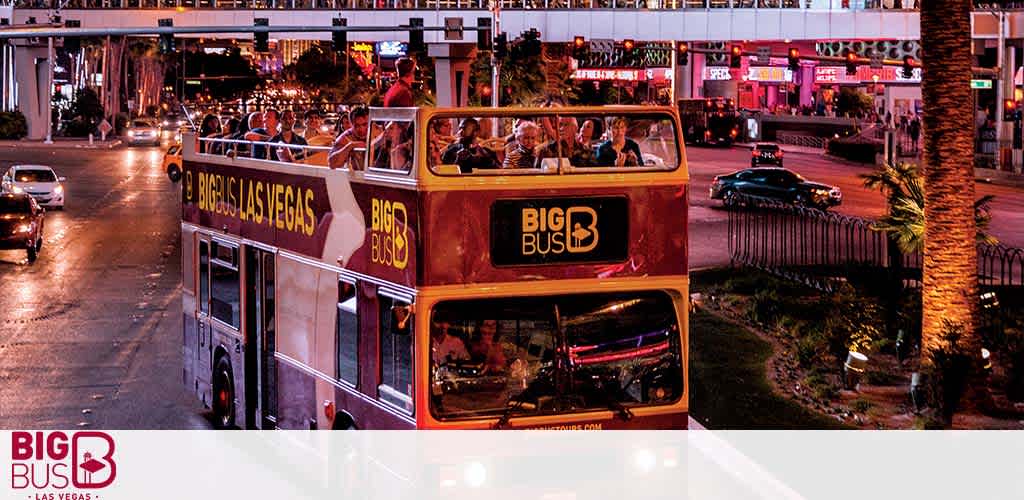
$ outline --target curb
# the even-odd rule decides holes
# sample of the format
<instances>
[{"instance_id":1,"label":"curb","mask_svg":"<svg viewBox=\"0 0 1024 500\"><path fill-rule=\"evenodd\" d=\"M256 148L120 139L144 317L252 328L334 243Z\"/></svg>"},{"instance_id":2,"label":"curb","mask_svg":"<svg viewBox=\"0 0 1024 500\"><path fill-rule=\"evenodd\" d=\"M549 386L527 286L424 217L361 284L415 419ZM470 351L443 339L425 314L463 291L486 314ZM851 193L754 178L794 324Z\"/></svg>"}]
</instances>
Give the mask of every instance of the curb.
<instances>
[{"instance_id":1,"label":"curb","mask_svg":"<svg viewBox=\"0 0 1024 500\"><path fill-rule=\"evenodd\" d=\"M1024 175L1006 172L990 169L974 168L975 182L1015 188L1024 188Z\"/></svg>"}]
</instances>

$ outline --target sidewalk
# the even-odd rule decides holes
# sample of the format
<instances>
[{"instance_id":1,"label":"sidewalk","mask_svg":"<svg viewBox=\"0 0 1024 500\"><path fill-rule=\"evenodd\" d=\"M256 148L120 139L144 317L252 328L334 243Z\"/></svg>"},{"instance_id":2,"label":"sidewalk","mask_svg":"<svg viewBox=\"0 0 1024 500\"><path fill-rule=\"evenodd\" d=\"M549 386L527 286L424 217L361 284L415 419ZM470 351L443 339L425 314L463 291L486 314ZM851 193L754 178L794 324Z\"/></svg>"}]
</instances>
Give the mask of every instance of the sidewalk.
<instances>
[{"instance_id":1,"label":"sidewalk","mask_svg":"<svg viewBox=\"0 0 1024 500\"><path fill-rule=\"evenodd\" d=\"M87 139L79 138L53 138L53 144L46 144L41 140L0 140L0 148L55 148L66 149L70 148L87 149L110 149L121 145L122 141L118 137L104 142L97 139L91 145Z\"/></svg>"},{"instance_id":2,"label":"sidewalk","mask_svg":"<svg viewBox=\"0 0 1024 500\"><path fill-rule=\"evenodd\" d=\"M824 154L826 150L821 148L810 147L784 144L778 144L783 151L788 154L822 155ZM736 144L736 147L747 149L752 149L755 143L743 143L739 144ZM764 142L770 142L769 140Z\"/></svg>"}]
</instances>

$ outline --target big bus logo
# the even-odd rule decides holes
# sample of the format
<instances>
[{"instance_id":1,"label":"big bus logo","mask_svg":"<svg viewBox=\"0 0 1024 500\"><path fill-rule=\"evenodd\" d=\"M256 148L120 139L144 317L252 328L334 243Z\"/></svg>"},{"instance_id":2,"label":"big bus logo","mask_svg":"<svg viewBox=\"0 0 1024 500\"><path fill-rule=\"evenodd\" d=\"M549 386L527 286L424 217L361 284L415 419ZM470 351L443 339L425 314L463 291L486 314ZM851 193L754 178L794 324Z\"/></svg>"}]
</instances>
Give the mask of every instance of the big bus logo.
<instances>
[{"instance_id":1,"label":"big bus logo","mask_svg":"<svg viewBox=\"0 0 1024 500\"><path fill-rule=\"evenodd\" d=\"M90 490L107 487L115 480L117 469L113 457L115 449L114 441L107 433L88 431L72 433L70 437L63 432L31 432L17 431L12 433L11 466L11 488L17 490L37 490L37 497L54 498L53 494L46 495L45 490L66 491L70 489ZM75 497L88 499L90 495L65 495L60 497L70 498Z\"/></svg>"},{"instance_id":2,"label":"big bus logo","mask_svg":"<svg viewBox=\"0 0 1024 500\"><path fill-rule=\"evenodd\" d=\"M372 262L393 267L400 270L405 269L408 263L410 242L408 232L408 217L405 205L401 202L373 198L371 209L371 258Z\"/></svg>"},{"instance_id":3,"label":"big bus logo","mask_svg":"<svg viewBox=\"0 0 1024 500\"><path fill-rule=\"evenodd\" d=\"M522 209L522 243L521 247L522 255L575 253L585 253L593 250L598 246L599 237L597 212L593 208L586 206L574 206L564 209L559 207L543 208L526 207Z\"/></svg>"}]
</instances>

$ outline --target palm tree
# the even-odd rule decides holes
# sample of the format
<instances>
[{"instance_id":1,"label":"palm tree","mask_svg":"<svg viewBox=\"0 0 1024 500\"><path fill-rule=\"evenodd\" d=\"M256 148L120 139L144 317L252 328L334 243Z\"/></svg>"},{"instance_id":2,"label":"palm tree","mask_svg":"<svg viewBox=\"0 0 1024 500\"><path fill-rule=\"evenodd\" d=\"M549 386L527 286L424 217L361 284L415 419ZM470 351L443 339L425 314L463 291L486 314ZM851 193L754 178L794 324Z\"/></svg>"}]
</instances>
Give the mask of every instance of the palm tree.
<instances>
[{"instance_id":1,"label":"palm tree","mask_svg":"<svg viewBox=\"0 0 1024 500\"><path fill-rule=\"evenodd\" d=\"M924 135L923 170L924 221L922 306L922 360L927 366L930 352L943 347L944 320L962 326L963 335L960 341L963 349L979 362L981 345L977 327L978 296L977 261L973 164L973 143L971 122L973 115L970 82L972 74L970 0L922 0L920 13L923 76L922 91L924 107L923 127ZM982 388L975 379L972 384L973 402L979 401Z\"/></svg>"},{"instance_id":2,"label":"palm tree","mask_svg":"<svg viewBox=\"0 0 1024 500\"><path fill-rule=\"evenodd\" d=\"M925 233L925 203L924 180L916 165L905 163L898 163L894 165L881 165L873 172L861 175L865 187L877 189L887 196L888 212L873 225L872 229L888 233L903 253L914 253L924 250ZM974 202L974 222L976 229L976 243L993 245L998 243L996 238L987 233L991 217L988 207L995 196L985 195Z\"/></svg>"}]
</instances>

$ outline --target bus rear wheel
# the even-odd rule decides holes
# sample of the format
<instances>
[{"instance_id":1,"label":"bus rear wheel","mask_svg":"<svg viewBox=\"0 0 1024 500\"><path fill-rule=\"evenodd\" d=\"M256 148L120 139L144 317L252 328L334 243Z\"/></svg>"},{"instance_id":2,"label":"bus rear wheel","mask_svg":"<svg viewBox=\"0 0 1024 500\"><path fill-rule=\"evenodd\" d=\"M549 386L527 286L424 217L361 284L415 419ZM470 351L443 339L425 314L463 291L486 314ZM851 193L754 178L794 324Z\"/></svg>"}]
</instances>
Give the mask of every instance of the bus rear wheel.
<instances>
[{"instance_id":1,"label":"bus rear wheel","mask_svg":"<svg viewBox=\"0 0 1024 500\"><path fill-rule=\"evenodd\" d=\"M233 379L230 364L225 357L221 357L217 362L213 374L213 402L214 424L219 429L229 429L235 426L235 416Z\"/></svg>"}]
</instances>

